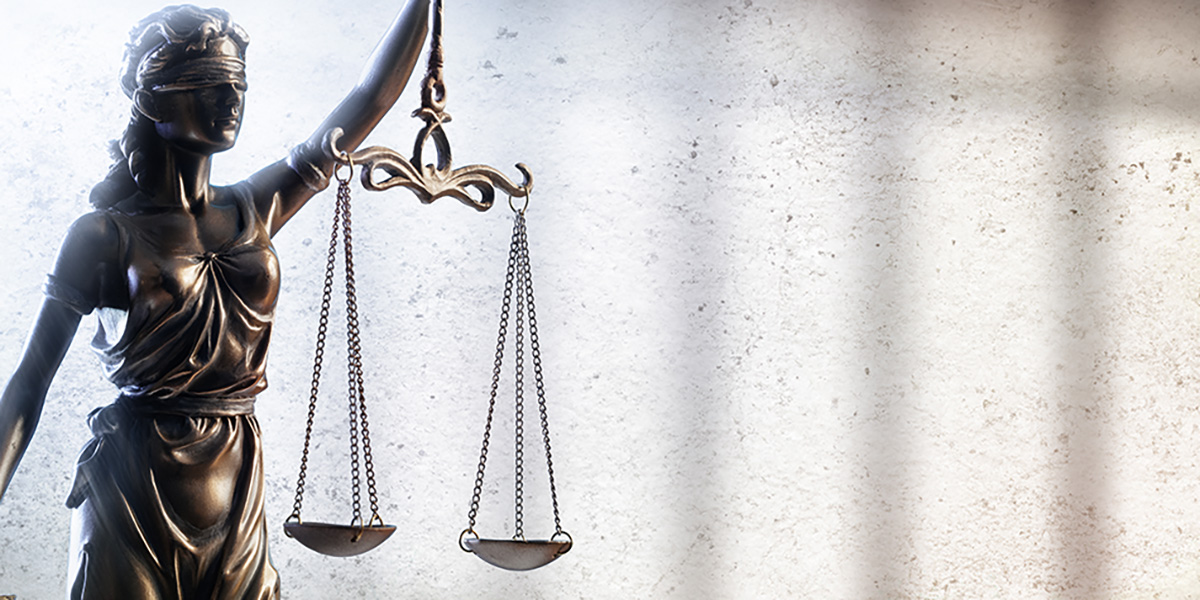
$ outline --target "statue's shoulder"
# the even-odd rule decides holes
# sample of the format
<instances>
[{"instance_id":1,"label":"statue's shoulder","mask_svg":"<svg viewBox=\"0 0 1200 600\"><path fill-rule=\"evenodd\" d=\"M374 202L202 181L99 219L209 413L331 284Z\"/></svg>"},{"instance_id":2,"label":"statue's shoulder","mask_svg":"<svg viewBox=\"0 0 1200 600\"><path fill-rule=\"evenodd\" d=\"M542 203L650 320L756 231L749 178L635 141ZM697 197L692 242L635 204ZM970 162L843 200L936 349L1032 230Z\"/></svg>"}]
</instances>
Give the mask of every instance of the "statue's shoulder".
<instances>
[{"instance_id":1,"label":"statue's shoulder","mask_svg":"<svg viewBox=\"0 0 1200 600\"><path fill-rule=\"evenodd\" d=\"M123 252L122 233L112 211L101 209L80 215L71 225L65 237L53 270L48 281L47 294L65 302L82 314L87 314L105 297L103 281L120 281L120 258Z\"/></svg>"},{"instance_id":2,"label":"statue's shoulder","mask_svg":"<svg viewBox=\"0 0 1200 600\"><path fill-rule=\"evenodd\" d=\"M93 262L114 256L118 253L121 242L122 229L118 211L111 209L97 209L80 216L71 224L63 244L63 252L75 255L81 260Z\"/></svg>"}]
</instances>

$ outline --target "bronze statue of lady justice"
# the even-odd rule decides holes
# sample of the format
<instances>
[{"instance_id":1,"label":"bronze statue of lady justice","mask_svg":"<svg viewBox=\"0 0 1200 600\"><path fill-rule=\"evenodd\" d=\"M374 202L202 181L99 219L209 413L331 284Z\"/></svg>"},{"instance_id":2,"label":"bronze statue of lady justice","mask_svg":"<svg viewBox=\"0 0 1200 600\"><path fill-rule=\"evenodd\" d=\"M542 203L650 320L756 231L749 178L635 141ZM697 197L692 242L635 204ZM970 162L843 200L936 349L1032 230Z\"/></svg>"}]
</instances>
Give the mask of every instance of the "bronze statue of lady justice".
<instances>
[{"instance_id":1,"label":"bronze statue of lady justice","mask_svg":"<svg viewBox=\"0 0 1200 600\"><path fill-rule=\"evenodd\" d=\"M264 517L261 437L253 412L255 397L267 387L264 368L281 273L270 239L317 192L326 187L337 162L325 145L326 132L340 127L339 149L354 150L395 103L411 74L427 32L429 0L408 0L373 54L361 81L310 137L287 157L228 187L210 186L211 156L234 146L244 113L246 33L222 10L175 5L149 16L133 28L120 84L132 103L132 117L118 145L116 164L90 194L95 209L72 224L44 287L45 297L22 357L0 400L0 499L34 433L50 385L84 314L97 313L99 326L92 345L120 396L88 418L94 436L81 454L67 505L73 509L70 599L266 599L279 597L279 576L269 561Z\"/></svg>"}]
</instances>

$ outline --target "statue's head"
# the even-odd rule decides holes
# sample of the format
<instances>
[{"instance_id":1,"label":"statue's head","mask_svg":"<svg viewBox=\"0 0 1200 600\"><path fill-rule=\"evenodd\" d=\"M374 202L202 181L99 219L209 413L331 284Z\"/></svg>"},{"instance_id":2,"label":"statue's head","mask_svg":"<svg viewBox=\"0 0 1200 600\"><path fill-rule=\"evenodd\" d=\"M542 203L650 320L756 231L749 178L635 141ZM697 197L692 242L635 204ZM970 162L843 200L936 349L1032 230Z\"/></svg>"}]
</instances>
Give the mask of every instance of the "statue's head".
<instances>
[{"instance_id":1,"label":"statue's head","mask_svg":"<svg viewBox=\"0 0 1200 600\"><path fill-rule=\"evenodd\" d=\"M110 207L140 190L152 188L160 179L167 144L201 153L218 152L232 147L241 124L243 96L246 89L244 62L248 36L223 10L181 5L165 8L143 19L131 31L120 81L123 92L133 100L132 118L122 137L112 146L115 162L104 180L93 188L90 200L98 208Z\"/></svg>"},{"instance_id":2,"label":"statue's head","mask_svg":"<svg viewBox=\"0 0 1200 600\"><path fill-rule=\"evenodd\" d=\"M244 58L248 37L222 9L203 9L189 5L170 6L145 18L133 29L125 55L125 65L121 77L122 90L133 100L136 110L155 123L156 132L166 141L197 152L218 152L232 147L241 123L243 99L246 83Z\"/></svg>"}]
</instances>

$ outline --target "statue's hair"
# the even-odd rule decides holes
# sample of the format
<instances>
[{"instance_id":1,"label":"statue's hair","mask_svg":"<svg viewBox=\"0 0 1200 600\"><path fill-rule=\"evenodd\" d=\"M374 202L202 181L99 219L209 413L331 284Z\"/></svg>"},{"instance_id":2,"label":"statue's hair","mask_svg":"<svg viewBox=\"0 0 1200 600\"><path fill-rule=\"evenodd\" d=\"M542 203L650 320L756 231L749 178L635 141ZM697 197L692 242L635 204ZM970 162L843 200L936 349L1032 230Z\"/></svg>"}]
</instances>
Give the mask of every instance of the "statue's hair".
<instances>
[{"instance_id":1,"label":"statue's hair","mask_svg":"<svg viewBox=\"0 0 1200 600\"><path fill-rule=\"evenodd\" d=\"M203 9L190 5L168 6L144 18L130 31L130 40L126 47L120 81L123 92L132 99L140 87L142 77L187 60L191 56L204 52L211 43L227 38L233 41L243 57L249 40L244 30L233 22L227 12L217 8ZM159 172L157 163L164 156L165 148L154 127L154 122L134 106L131 119L121 139L113 142L110 150L115 161L106 177L91 190L90 201L96 208L107 208L129 197L140 189L146 189L156 184L149 179Z\"/></svg>"}]
</instances>

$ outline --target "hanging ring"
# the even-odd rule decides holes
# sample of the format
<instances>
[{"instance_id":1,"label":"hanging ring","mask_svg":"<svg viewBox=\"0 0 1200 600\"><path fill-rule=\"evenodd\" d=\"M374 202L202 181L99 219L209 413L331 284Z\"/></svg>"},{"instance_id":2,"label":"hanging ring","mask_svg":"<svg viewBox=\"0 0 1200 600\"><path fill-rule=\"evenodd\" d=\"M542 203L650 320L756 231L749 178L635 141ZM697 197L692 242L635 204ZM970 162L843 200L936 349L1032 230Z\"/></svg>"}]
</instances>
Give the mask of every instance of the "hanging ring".
<instances>
[{"instance_id":1,"label":"hanging ring","mask_svg":"<svg viewBox=\"0 0 1200 600\"><path fill-rule=\"evenodd\" d=\"M573 539L569 533L563 530L559 530L551 537L551 541L555 541L555 537L556 538L561 535L566 536L567 540L566 541L567 545L562 551L558 553L560 555L565 554L571 550L573 546Z\"/></svg>"},{"instance_id":2,"label":"hanging ring","mask_svg":"<svg viewBox=\"0 0 1200 600\"><path fill-rule=\"evenodd\" d=\"M515 204L513 195L510 194L508 200L509 205L513 212L524 215L529 205L531 194L531 190L527 188L522 189L526 193L522 197L525 201L519 209Z\"/></svg>"},{"instance_id":3,"label":"hanging ring","mask_svg":"<svg viewBox=\"0 0 1200 600\"><path fill-rule=\"evenodd\" d=\"M285 525L292 522L293 518L298 526L303 523L302 522L299 512L293 512L285 521ZM294 538L293 537L289 529L285 526L284 531L285 535L290 538Z\"/></svg>"},{"instance_id":4,"label":"hanging ring","mask_svg":"<svg viewBox=\"0 0 1200 600\"><path fill-rule=\"evenodd\" d=\"M354 164L352 156L348 153L341 151L340 155L335 163L334 172L334 178L341 184L348 184L353 176L353 172ZM340 170L343 165L347 166L350 169L348 175L344 178L341 177Z\"/></svg>"},{"instance_id":5,"label":"hanging ring","mask_svg":"<svg viewBox=\"0 0 1200 600\"><path fill-rule=\"evenodd\" d=\"M468 527L461 532L458 543L460 548L465 552L471 553L473 551L464 545L464 538L469 534L475 539L479 539L478 535L472 528Z\"/></svg>"},{"instance_id":6,"label":"hanging ring","mask_svg":"<svg viewBox=\"0 0 1200 600\"><path fill-rule=\"evenodd\" d=\"M348 152L339 148L337 144L345 132L339 127L335 127L326 132L322 142L325 156L332 159L335 162L333 176L340 184L347 184L352 176L354 164L353 156ZM340 167L344 165L350 167L350 173L344 180L339 174Z\"/></svg>"}]
</instances>

